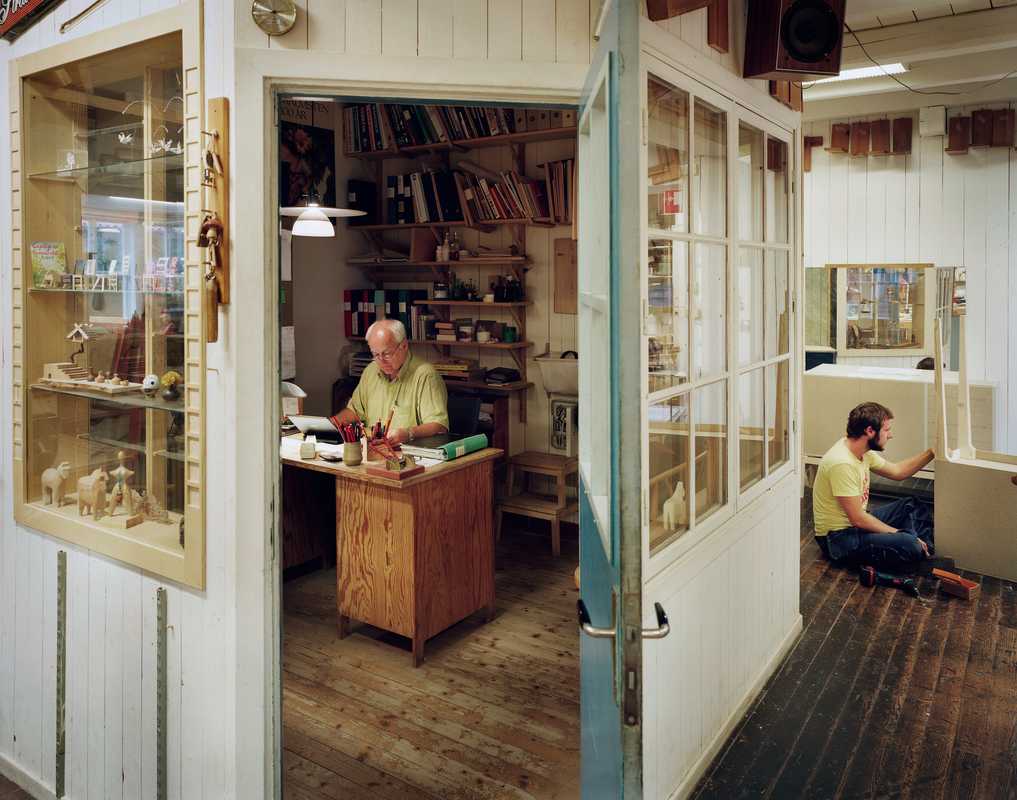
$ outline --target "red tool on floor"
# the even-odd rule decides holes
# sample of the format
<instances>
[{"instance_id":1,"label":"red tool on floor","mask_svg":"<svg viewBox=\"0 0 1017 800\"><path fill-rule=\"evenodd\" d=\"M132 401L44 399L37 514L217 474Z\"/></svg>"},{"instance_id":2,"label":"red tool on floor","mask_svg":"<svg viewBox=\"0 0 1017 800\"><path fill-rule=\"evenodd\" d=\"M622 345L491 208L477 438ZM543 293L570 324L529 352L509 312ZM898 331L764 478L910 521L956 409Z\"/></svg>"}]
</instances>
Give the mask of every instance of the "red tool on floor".
<instances>
[{"instance_id":1,"label":"red tool on floor","mask_svg":"<svg viewBox=\"0 0 1017 800\"><path fill-rule=\"evenodd\" d=\"M871 587L877 585L891 586L897 588L914 597L919 597L918 589L913 579L879 572L872 566L861 566L859 572L859 581L864 586Z\"/></svg>"}]
</instances>

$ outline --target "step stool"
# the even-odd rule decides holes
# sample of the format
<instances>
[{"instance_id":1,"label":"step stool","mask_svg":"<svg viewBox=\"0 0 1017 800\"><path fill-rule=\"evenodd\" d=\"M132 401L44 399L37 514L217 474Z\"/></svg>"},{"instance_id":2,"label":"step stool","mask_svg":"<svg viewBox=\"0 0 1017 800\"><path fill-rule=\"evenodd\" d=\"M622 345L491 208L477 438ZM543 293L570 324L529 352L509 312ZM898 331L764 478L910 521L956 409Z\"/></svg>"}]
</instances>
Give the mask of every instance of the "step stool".
<instances>
[{"instance_id":1,"label":"step stool","mask_svg":"<svg viewBox=\"0 0 1017 800\"><path fill-rule=\"evenodd\" d=\"M578 458L530 451L526 451L507 460L507 496L498 502L495 514L495 532L496 540L500 539L501 526L503 513L510 513L549 521L551 525L552 552L555 557L560 556L560 517L573 512L577 506L576 502L568 503L566 497L567 477L578 472ZM526 473L552 477L555 481L555 496L551 498L526 491L528 483ZM516 473L523 473L523 492L517 495L515 485Z\"/></svg>"}]
</instances>

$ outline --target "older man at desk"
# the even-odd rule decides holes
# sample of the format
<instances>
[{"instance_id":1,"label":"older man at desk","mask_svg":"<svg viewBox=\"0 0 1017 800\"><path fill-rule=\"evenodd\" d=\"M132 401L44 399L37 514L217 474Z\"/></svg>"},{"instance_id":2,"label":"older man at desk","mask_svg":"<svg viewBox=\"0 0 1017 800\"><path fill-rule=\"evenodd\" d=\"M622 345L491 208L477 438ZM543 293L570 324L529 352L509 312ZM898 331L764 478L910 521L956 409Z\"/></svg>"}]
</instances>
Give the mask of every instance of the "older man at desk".
<instances>
[{"instance_id":1,"label":"older man at desk","mask_svg":"<svg viewBox=\"0 0 1017 800\"><path fill-rule=\"evenodd\" d=\"M336 416L340 424L359 419L369 428L379 420L383 425L392 413L387 438L394 444L448 432L447 391L444 382L430 363L413 355L410 350L403 324L394 318L374 322L367 330L366 339L374 360L364 371L347 407Z\"/></svg>"}]
</instances>

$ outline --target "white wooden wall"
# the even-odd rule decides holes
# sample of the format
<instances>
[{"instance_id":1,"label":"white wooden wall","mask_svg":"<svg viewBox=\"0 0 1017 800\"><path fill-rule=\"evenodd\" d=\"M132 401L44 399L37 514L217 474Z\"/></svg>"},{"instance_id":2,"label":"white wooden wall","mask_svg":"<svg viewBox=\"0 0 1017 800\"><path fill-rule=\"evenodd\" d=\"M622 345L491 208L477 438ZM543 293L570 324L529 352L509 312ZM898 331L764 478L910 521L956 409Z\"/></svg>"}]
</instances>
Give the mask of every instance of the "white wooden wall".
<instances>
[{"instance_id":1,"label":"white wooden wall","mask_svg":"<svg viewBox=\"0 0 1017 800\"><path fill-rule=\"evenodd\" d=\"M791 473L679 561L649 581L644 591L644 607L656 600L669 614L672 631L665 639L644 643L645 694L644 752L651 755L644 759L644 798L686 798L800 631L799 594L799 474ZM644 625L653 625L652 610L644 609Z\"/></svg>"},{"instance_id":2,"label":"white wooden wall","mask_svg":"<svg viewBox=\"0 0 1017 800\"><path fill-rule=\"evenodd\" d=\"M295 0L301 11L294 29L283 37L270 38L255 26L247 3L237 3L237 47L318 50L358 56L414 57L468 61L590 63L592 21L599 10L600 0L367 0Z\"/></svg>"},{"instance_id":3,"label":"white wooden wall","mask_svg":"<svg viewBox=\"0 0 1017 800\"><path fill-rule=\"evenodd\" d=\"M1017 425L1009 420L1017 411L1017 151L1004 148L971 149L965 156L944 154L945 137L919 138L916 111L911 155L858 158L812 149L812 171L804 175L805 268L821 267L826 263L879 262L931 262L939 266L967 267L968 375L998 384L997 442L1006 452L1017 453ZM824 145L829 146L831 123L870 119L858 116L805 123L804 136L824 136ZM851 362L888 366L912 366L913 358L902 364L876 356ZM975 107L948 108L948 115L971 112ZM983 104L976 107L1004 107L1008 104Z\"/></svg>"}]
</instances>

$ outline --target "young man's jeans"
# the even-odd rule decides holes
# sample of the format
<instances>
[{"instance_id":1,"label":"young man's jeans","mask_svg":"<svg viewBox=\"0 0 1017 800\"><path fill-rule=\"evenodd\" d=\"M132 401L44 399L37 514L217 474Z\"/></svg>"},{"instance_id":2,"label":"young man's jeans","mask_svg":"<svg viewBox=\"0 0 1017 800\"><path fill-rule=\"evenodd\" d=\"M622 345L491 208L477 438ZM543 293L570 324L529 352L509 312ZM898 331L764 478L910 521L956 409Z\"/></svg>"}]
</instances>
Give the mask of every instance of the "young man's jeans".
<instances>
[{"instance_id":1,"label":"young man's jeans","mask_svg":"<svg viewBox=\"0 0 1017 800\"><path fill-rule=\"evenodd\" d=\"M927 508L909 496L868 512L886 524L899 530L895 533L877 533L861 530L853 527L829 532L825 537L817 535L817 541L826 556L836 564L849 566L865 564L880 568L894 569L922 559L924 555L919 539L925 542L931 556L935 550L932 524Z\"/></svg>"}]
</instances>

